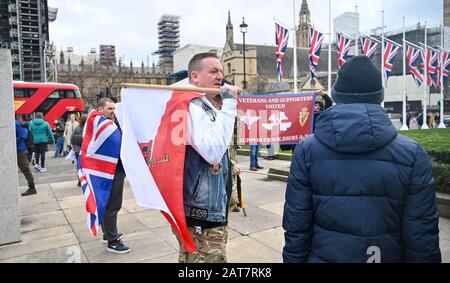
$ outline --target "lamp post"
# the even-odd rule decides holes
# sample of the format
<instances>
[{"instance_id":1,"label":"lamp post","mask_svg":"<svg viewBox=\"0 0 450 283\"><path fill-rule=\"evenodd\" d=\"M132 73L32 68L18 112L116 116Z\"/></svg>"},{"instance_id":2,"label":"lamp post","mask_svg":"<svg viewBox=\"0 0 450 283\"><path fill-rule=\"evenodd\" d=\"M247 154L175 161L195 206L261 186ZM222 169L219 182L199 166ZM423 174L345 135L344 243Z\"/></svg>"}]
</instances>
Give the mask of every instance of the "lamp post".
<instances>
[{"instance_id":1,"label":"lamp post","mask_svg":"<svg viewBox=\"0 0 450 283\"><path fill-rule=\"evenodd\" d=\"M235 78L236 70L234 67L231 72L232 72L232 79L233 77L232 82L234 86L235 84Z\"/></svg>"},{"instance_id":2,"label":"lamp post","mask_svg":"<svg viewBox=\"0 0 450 283\"><path fill-rule=\"evenodd\" d=\"M244 74L243 87L244 90L247 90L246 72L246 66L245 41L245 34L247 33L247 29L248 25L245 23L245 19L243 16L243 21L241 25L240 26L240 31L242 32L243 36L243 70Z\"/></svg>"}]
</instances>

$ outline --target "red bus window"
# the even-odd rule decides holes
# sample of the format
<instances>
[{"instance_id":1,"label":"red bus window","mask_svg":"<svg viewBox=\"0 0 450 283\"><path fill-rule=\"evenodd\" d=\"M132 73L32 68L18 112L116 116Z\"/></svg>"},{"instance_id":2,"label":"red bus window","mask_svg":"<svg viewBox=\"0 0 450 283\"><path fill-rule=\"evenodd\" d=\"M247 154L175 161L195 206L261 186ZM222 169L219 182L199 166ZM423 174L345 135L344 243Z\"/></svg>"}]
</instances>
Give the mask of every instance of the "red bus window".
<instances>
[{"instance_id":1,"label":"red bus window","mask_svg":"<svg viewBox=\"0 0 450 283\"><path fill-rule=\"evenodd\" d=\"M14 97L17 98L29 98L35 93L37 89L23 88L14 88Z\"/></svg>"}]
</instances>

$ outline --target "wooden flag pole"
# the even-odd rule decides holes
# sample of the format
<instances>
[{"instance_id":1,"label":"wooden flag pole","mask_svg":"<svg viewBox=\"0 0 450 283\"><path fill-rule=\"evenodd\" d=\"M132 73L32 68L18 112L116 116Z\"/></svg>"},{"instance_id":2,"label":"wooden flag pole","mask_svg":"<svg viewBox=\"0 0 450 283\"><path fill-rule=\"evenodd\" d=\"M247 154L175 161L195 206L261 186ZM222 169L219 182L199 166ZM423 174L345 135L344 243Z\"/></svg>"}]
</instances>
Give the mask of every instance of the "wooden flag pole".
<instances>
[{"instance_id":1,"label":"wooden flag pole","mask_svg":"<svg viewBox=\"0 0 450 283\"><path fill-rule=\"evenodd\" d=\"M169 90L176 91L185 91L202 93L219 94L221 92L220 88L199 88L192 86L170 86L160 85L144 84L140 84L124 83L120 85L124 88L134 88L155 89Z\"/></svg>"}]
</instances>

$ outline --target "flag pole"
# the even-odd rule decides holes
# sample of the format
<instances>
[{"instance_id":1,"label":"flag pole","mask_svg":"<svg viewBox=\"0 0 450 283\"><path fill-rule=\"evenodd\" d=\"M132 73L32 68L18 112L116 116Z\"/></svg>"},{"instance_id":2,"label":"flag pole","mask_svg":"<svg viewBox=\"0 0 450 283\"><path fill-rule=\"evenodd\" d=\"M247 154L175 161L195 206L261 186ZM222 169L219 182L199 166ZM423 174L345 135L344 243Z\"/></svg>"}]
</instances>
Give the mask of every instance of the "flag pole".
<instances>
[{"instance_id":1,"label":"flag pole","mask_svg":"<svg viewBox=\"0 0 450 283\"><path fill-rule=\"evenodd\" d=\"M358 56L358 47L359 43L358 45L359 33L359 25L358 23L358 30L356 31L355 36L355 56ZM356 12L355 12L358 16L358 20L359 18L359 16L357 10L358 10L358 6L356 4L355 8L356 6ZM358 21L358 22L359 23L359 19Z\"/></svg>"},{"instance_id":2,"label":"flag pole","mask_svg":"<svg viewBox=\"0 0 450 283\"><path fill-rule=\"evenodd\" d=\"M191 86L175 86L157 85L145 84L141 84L123 83L124 84L121 84L122 88L130 88L151 89L169 90L174 91L185 91L201 93L220 94L222 90L214 88L199 88Z\"/></svg>"},{"instance_id":3,"label":"flag pole","mask_svg":"<svg viewBox=\"0 0 450 283\"><path fill-rule=\"evenodd\" d=\"M386 91L385 76L384 57L385 53L385 49L384 32L384 10L382 10L382 24L381 31L382 29L381 39L382 43L381 44L381 68L382 84L385 91ZM384 100L381 105L384 109Z\"/></svg>"},{"instance_id":4,"label":"flag pole","mask_svg":"<svg viewBox=\"0 0 450 283\"><path fill-rule=\"evenodd\" d=\"M425 130L429 128L426 122L427 118L427 105L428 101L427 101L428 81L428 60L427 33L427 22L425 22L425 30L424 51L424 87L423 108L423 120L421 129Z\"/></svg>"},{"instance_id":5,"label":"flag pole","mask_svg":"<svg viewBox=\"0 0 450 283\"><path fill-rule=\"evenodd\" d=\"M446 128L446 127L443 121L444 121L444 71L443 67L444 41L444 27L445 26L441 25L441 45L440 50L441 48L440 57L440 63L441 67L440 76L440 86L441 84L440 90L441 94L440 109L440 123L438 127L439 128Z\"/></svg>"},{"instance_id":6,"label":"flag pole","mask_svg":"<svg viewBox=\"0 0 450 283\"><path fill-rule=\"evenodd\" d=\"M405 131L409 130L407 123L407 106L406 95L407 97L406 88L406 49L405 22L405 17L403 17L403 59L402 57L403 63L403 77L402 81L403 85L403 124L400 130Z\"/></svg>"},{"instance_id":7,"label":"flag pole","mask_svg":"<svg viewBox=\"0 0 450 283\"><path fill-rule=\"evenodd\" d=\"M332 77L332 62L331 58L332 54L331 50L332 38L332 30L331 11L331 0L329 0L329 36L328 55L328 94L331 98L331 89L332 81L331 83Z\"/></svg>"},{"instance_id":8,"label":"flag pole","mask_svg":"<svg viewBox=\"0 0 450 283\"><path fill-rule=\"evenodd\" d=\"M294 94L298 94L298 90L297 79L298 81L297 74L297 37L296 39L297 36L296 31L297 33L296 20L296 9L295 0L293 0L293 11L294 15L293 20L294 18L293 35L293 41L294 49L293 47L294 54L293 58L294 62L293 61L294 75Z\"/></svg>"}]
</instances>

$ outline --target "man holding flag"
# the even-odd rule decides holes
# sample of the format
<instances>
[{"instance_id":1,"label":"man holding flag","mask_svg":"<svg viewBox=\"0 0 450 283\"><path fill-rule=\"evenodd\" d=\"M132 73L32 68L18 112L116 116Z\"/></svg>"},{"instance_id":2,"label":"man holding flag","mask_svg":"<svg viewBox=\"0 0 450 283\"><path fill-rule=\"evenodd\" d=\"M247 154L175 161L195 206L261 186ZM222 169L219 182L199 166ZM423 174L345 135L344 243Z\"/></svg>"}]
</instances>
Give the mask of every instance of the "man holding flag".
<instances>
[{"instance_id":1,"label":"man holding flag","mask_svg":"<svg viewBox=\"0 0 450 283\"><path fill-rule=\"evenodd\" d=\"M221 86L223 78L223 68L219 58L214 53L203 53L195 55L191 60L188 69L190 84L196 87L207 88L221 88L222 107L221 111L214 106L214 98L217 94L209 94L193 100L190 104L187 124L189 135L186 149L184 179L184 205L188 230L197 248L197 253L187 253L180 242L179 262L185 263L216 262L226 262L226 245L228 237L227 221L232 188L232 176L230 156L228 150L228 146L232 138L237 110L237 100L239 89L233 86L227 85Z\"/></svg>"}]
</instances>

